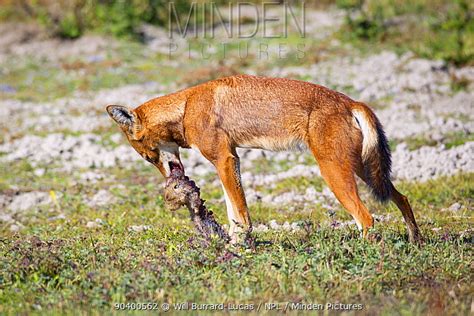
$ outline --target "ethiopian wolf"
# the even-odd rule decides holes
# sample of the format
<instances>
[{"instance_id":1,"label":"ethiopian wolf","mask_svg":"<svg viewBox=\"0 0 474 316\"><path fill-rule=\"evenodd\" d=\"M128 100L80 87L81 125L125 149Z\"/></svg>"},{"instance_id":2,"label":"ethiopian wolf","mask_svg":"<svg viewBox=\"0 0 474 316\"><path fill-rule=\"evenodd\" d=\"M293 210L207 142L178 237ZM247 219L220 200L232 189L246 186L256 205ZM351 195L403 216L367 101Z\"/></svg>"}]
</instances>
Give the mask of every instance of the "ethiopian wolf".
<instances>
[{"instance_id":1,"label":"ethiopian wolf","mask_svg":"<svg viewBox=\"0 0 474 316\"><path fill-rule=\"evenodd\" d=\"M307 147L318 162L322 176L339 201L354 218L364 237L374 224L373 218L359 197L355 177L360 177L371 189L375 197L381 201L392 200L401 211L407 226L410 242L421 241L421 235L407 198L396 190L390 179L391 155L381 124L371 109L363 103L354 101L345 95L322 86L306 82L281 78L271 78L246 75L238 75L211 81L151 100L134 109L117 105L107 105L107 112L120 126L134 149L144 158L157 167L164 177L169 178L172 168L183 168L179 155L179 148L195 148L215 166L224 190L231 236L235 237L237 230L251 230L251 222L239 170L239 158L236 152L237 147L263 149L277 151Z\"/></svg>"}]
</instances>

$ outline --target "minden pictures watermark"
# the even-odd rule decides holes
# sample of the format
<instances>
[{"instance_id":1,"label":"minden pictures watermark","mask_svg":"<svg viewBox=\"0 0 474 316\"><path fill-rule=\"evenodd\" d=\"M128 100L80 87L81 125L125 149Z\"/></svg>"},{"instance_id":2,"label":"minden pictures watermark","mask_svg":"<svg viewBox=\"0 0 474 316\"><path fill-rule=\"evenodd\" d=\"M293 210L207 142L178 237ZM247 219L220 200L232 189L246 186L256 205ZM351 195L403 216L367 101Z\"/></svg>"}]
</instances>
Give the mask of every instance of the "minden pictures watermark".
<instances>
[{"instance_id":1,"label":"minden pictures watermark","mask_svg":"<svg viewBox=\"0 0 474 316\"><path fill-rule=\"evenodd\" d=\"M198 303L194 302L168 303L162 303L150 302L148 303L114 303L114 310L120 310L135 311L139 310L146 311L161 311L165 312L172 311L209 311L214 312L218 311L235 312L260 312L271 311L284 313L292 311L318 311L341 312L360 311L365 309L364 304L358 303L343 303L339 302L317 303L289 302L284 303L278 302L245 303Z\"/></svg>"},{"instance_id":2,"label":"minden pictures watermark","mask_svg":"<svg viewBox=\"0 0 474 316\"><path fill-rule=\"evenodd\" d=\"M251 56L257 59L268 59L272 57L280 59L296 58L300 59L305 57L305 42L306 24L305 3L301 2L296 5L288 3L264 2L257 4L246 2L234 2L219 6L213 2L190 2L189 12L178 14L177 3L170 1L168 5L168 41L167 53L169 58L185 53L188 58L203 59L210 59L215 57L225 59L231 54L237 58L244 59Z\"/></svg>"}]
</instances>

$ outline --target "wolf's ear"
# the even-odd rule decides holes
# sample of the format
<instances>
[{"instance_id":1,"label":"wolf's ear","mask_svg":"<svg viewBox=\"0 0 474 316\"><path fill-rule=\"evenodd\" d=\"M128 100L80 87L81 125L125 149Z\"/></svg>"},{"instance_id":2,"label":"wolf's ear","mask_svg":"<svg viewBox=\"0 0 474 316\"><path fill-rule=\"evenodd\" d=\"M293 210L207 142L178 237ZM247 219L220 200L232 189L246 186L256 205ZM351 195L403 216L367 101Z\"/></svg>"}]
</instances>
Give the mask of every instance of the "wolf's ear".
<instances>
[{"instance_id":1,"label":"wolf's ear","mask_svg":"<svg viewBox=\"0 0 474 316\"><path fill-rule=\"evenodd\" d=\"M107 105L106 109L111 118L115 120L120 126L128 127L132 127L133 125L136 121L136 117L132 110L127 107L118 105Z\"/></svg>"},{"instance_id":2,"label":"wolf's ear","mask_svg":"<svg viewBox=\"0 0 474 316\"><path fill-rule=\"evenodd\" d=\"M129 108L124 106L116 105L107 105L106 109L111 118L115 120L117 123L123 130L128 131L132 138L139 138L140 133L142 129L142 127L139 119L133 111Z\"/></svg>"}]
</instances>

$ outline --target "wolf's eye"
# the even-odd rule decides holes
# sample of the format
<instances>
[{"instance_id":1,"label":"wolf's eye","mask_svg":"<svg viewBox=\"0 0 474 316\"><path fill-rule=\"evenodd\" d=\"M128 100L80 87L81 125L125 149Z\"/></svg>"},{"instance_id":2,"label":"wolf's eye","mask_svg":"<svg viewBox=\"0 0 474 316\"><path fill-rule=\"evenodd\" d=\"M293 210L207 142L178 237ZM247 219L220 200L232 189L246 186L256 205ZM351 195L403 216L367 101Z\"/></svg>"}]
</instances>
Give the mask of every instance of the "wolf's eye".
<instances>
[{"instance_id":1,"label":"wolf's eye","mask_svg":"<svg viewBox=\"0 0 474 316\"><path fill-rule=\"evenodd\" d=\"M177 183L174 187L174 189L178 189L179 185Z\"/></svg>"}]
</instances>

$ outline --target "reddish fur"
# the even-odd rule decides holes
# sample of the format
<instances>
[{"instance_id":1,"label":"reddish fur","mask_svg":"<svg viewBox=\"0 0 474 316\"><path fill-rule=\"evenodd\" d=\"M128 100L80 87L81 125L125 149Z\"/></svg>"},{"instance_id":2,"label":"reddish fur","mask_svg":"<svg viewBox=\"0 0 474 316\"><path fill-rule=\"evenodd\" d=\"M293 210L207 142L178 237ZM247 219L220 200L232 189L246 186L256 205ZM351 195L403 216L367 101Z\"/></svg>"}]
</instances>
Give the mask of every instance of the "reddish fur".
<instances>
[{"instance_id":1,"label":"reddish fur","mask_svg":"<svg viewBox=\"0 0 474 316\"><path fill-rule=\"evenodd\" d=\"M381 126L373 112L364 104L357 102L342 94L319 85L295 80L238 75L215 80L148 101L132 111L137 118L132 134L129 127L123 129L133 147L143 156L158 167L165 177L170 175L166 165L170 161L180 163L177 147L196 148L215 166L232 206L230 217L237 224L249 228L251 224L244 192L240 181L239 159L234 148L241 146L279 150L303 144L309 148L320 165L322 175L341 203L354 216L366 236L367 228L374 226L372 217L358 196L355 174L361 176L381 200L391 198L402 211L408 226L411 240L418 239L420 235L410 207L405 197L397 192L390 181L390 155ZM371 129L376 130L378 146L371 148L366 158L362 159L362 149L363 135L352 114L355 109L362 111ZM163 155L164 145L168 146L166 160Z\"/></svg>"},{"instance_id":2,"label":"reddish fur","mask_svg":"<svg viewBox=\"0 0 474 316\"><path fill-rule=\"evenodd\" d=\"M375 147L370 151L366 157L362 159L361 176L372 190L375 197L382 202L387 201L392 196L392 186L390 178L391 166L391 154L385 134L378 119L369 107L362 103L354 103L351 108L362 111L368 123L376 132L378 141Z\"/></svg>"}]
</instances>

